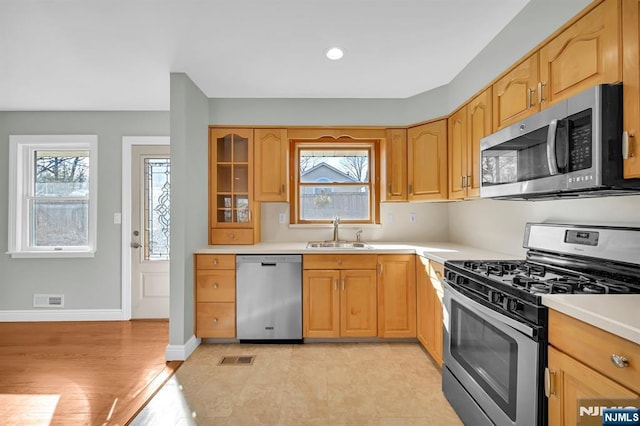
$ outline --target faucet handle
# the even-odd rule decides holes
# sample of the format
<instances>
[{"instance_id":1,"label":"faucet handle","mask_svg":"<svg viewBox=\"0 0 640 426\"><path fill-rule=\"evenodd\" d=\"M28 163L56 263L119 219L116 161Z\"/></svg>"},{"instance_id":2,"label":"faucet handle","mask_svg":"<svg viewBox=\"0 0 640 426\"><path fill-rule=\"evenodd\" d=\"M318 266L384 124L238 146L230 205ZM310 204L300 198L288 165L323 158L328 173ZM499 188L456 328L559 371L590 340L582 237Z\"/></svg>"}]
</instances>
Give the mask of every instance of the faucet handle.
<instances>
[{"instance_id":1,"label":"faucet handle","mask_svg":"<svg viewBox=\"0 0 640 426\"><path fill-rule=\"evenodd\" d=\"M361 235L363 231L362 229L361 229L356 232L356 241L359 242L361 241Z\"/></svg>"}]
</instances>

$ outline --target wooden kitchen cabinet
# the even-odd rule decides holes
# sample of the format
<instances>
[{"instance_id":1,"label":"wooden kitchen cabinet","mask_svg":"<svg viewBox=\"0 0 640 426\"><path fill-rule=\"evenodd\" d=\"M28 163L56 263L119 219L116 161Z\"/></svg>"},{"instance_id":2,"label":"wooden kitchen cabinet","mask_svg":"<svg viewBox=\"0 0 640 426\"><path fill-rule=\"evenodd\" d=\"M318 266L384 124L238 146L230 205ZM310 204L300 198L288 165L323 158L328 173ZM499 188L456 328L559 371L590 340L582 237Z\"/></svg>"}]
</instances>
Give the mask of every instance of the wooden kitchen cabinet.
<instances>
[{"instance_id":1,"label":"wooden kitchen cabinet","mask_svg":"<svg viewBox=\"0 0 640 426\"><path fill-rule=\"evenodd\" d=\"M209 139L209 244L253 244L259 241L260 236L259 223L260 225L259 208L254 201L253 186L253 129L232 129L210 128Z\"/></svg>"},{"instance_id":2,"label":"wooden kitchen cabinet","mask_svg":"<svg viewBox=\"0 0 640 426\"><path fill-rule=\"evenodd\" d=\"M325 255L303 255L303 338L358 337L376 337L377 330L376 255L344 255L329 254ZM325 269L330 265L332 269Z\"/></svg>"},{"instance_id":3,"label":"wooden kitchen cabinet","mask_svg":"<svg viewBox=\"0 0 640 426\"><path fill-rule=\"evenodd\" d=\"M626 398L635 405L640 397L640 346L634 343L551 309L549 309L549 338L547 374L549 378L546 390L548 397L548 425L577 425L580 399L593 398L601 399L614 398L611 403L617 405ZM618 367L610 360L613 354L625 357L628 363L627 367Z\"/></svg>"},{"instance_id":4,"label":"wooden kitchen cabinet","mask_svg":"<svg viewBox=\"0 0 640 426\"><path fill-rule=\"evenodd\" d=\"M429 200L440 200L447 199L447 120L443 119L409 128L407 133L408 141L408 201Z\"/></svg>"},{"instance_id":5,"label":"wooden kitchen cabinet","mask_svg":"<svg viewBox=\"0 0 640 426\"><path fill-rule=\"evenodd\" d=\"M448 120L448 161L449 191L448 195L449 199L462 199L466 197L467 162L469 153L467 147L469 143L467 128L467 107L466 105L453 113Z\"/></svg>"},{"instance_id":6,"label":"wooden kitchen cabinet","mask_svg":"<svg viewBox=\"0 0 640 426\"><path fill-rule=\"evenodd\" d=\"M383 176L382 174L381 197L382 201L386 202L395 201L407 201L407 129L386 129L386 137L383 141L381 149L382 164Z\"/></svg>"},{"instance_id":7,"label":"wooden kitchen cabinet","mask_svg":"<svg viewBox=\"0 0 640 426\"><path fill-rule=\"evenodd\" d=\"M542 47L539 52L539 61L540 83L537 88L537 100L543 108L574 95L594 85L621 81L620 56L621 45L620 36L620 2L616 0L606 0L567 28Z\"/></svg>"},{"instance_id":8,"label":"wooden kitchen cabinet","mask_svg":"<svg viewBox=\"0 0 640 426\"><path fill-rule=\"evenodd\" d=\"M288 202L288 152L289 146L286 129L254 129L255 173L254 172L255 193L255 200L265 202Z\"/></svg>"},{"instance_id":9,"label":"wooden kitchen cabinet","mask_svg":"<svg viewBox=\"0 0 640 426\"><path fill-rule=\"evenodd\" d=\"M622 4L622 13L623 61L622 65L624 124L624 130L627 141L627 150L624 161L624 178L640 178L640 144L638 140L640 131L640 0L625 0Z\"/></svg>"},{"instance_id":10,"label":"wooden kitchen cabinet","mask_svg":"<svg viewBox=\"0 0 640 426\"><path fill-rule=\"evenodd\" d=\"M236 296L235 269L235 255L221 255L195 254L195 268L194 287L195 299L195 335L200 338L234 338L236 334L235 325L235 318L236 314L235 307Z\"/></svg>"},{"instance_id":11,"label":"wooden kitchen cabinet","mask_svg":"<svg viewBox=\"0 0 640 426\"><path fill-rule=\"evenodd\" d=\"M387 254L378 256L378 337L395 338L416 338L416 291L415 268L415 255L403 254L396 255Z\"/></svg>"},{"instance_id":12,"label":"wooden kitchen cabinet","mask_svg":"<svg viewBox=\"0 0 640 426\"><path fill-rule=\"evenodd\" d=\"M534 53L518 64L512 69L497 80L492 86L493 100L493 130L496 131L522 119L540 110L540 104L536 102L535 96L539 80L538 75L538 54Z\"/></svg>"},{"instance_id":13,"label":"wooden kitchen cabinet","mask_svg":"<svg viewBox=\"0 0 640 426\"><path fill-rule=\"evenodd\" d=\"M443 290L441 282L444 272L444 266L421 256L416 256L417 306L417 338L433 359L439 366L443 366L443 309L442 304Z\"/></svg>"}]
</instances>

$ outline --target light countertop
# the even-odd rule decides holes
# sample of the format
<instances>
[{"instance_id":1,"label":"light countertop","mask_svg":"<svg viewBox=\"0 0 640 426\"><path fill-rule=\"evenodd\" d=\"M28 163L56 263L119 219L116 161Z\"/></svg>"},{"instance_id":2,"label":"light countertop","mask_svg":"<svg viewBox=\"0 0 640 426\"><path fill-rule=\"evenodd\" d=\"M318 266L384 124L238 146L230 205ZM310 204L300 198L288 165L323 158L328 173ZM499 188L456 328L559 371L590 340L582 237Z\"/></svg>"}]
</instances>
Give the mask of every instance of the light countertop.
<instances>
[{"instance_id":1,"label":"light countertop","mask_svg":"<svg viewBox=\"0 0 640 426\"><path fill-rule=\"evenodd\" d=\"M316 254L340 253L359 254L375 253L380 254L418 254L440 263L450 260L485 259L515 259L523 257L457 244L441 242L412 243L376 242L367 242L372 248L366 249L306 248L307 242L295 242L273 243L262 242L254 245L222 245L208 246L195 250L194 254Z\"/></svg>"},{"instance_id":2,"label":"light countertop","mask_svg":"<svg viewBox=\"0 0 640 426\"><path fill-rule=\"evenodd\" d=\"M548 307L636 343L640 345L640 294L629 294L625 295L615 294L592 295L560 294L542 295L542 303Z\"/></svg>"}]
</instances>

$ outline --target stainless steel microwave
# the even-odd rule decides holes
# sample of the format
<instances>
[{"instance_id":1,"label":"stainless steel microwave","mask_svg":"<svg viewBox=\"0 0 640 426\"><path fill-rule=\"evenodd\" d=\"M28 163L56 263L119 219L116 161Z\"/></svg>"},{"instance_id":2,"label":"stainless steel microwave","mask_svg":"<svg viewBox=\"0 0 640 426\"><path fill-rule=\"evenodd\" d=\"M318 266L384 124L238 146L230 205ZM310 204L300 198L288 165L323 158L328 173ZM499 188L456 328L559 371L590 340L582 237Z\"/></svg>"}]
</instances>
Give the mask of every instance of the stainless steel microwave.
<instances>
[{"instance_id":1,"label":"stainless steel microwave","mask_svg":"<svg viewBox=\"0 0 640 426\"><path fill-rule=\"evenodd\" d=\"M622 84L607 84L595 86L534 115L480 140L481 158L480 197L492 198L533 199L550 199L563 197L621 195L640 191L640 179L623 179L622 137Z\"/></svg>"}]
</instances>

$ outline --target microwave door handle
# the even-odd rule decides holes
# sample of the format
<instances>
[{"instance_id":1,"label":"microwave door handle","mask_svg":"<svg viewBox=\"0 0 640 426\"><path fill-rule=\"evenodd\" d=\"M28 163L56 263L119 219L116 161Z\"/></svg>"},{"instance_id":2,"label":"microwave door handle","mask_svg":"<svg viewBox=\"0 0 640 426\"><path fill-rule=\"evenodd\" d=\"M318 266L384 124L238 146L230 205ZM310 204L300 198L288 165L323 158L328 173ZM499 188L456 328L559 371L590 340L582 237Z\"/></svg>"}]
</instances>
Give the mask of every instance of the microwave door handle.
<instances>
[{"instance_id":1,"label":"microwave door handle","mask_svg":"<svg viewBox=\"0 0 640 426\"><path fill-rule=\"evenodd\" d=\"M558 169L556 155L556 132L558 123L558 119L552 119L549 125L547 137L547 159L549 168L549 172L550 176L557 175L558 173Z\"/></svg>"}]
</instances>

